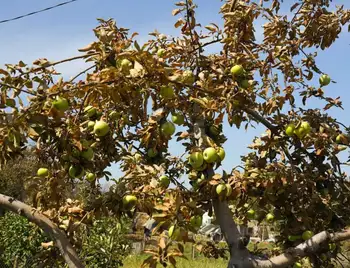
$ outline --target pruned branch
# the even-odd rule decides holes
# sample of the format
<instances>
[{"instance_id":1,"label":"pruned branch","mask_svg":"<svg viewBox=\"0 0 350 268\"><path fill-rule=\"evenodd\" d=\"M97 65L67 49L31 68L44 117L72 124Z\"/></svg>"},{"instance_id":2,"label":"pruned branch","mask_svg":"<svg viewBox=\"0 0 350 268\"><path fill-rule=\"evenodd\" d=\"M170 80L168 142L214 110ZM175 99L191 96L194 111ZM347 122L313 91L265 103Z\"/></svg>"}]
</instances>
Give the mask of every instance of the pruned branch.
<instances>
[{"instance_id":1,"label":"pruned branch","mask_svg":"<svg viewBox=\"0 0 350 268\"><path fill-rule=\"evenodd\" d=\"M4 195L0 194L0 207L9 210L26 218L31 222L34 223L46 232L49 236L53 238L55 244L59 249L67 265L71 268L81 268L85 267L79 258L77 254L72 246L66 237L63 231L62 231L51 221L46 217L37 211L33 208L11 197Z\"/></svg>"}]
</instances>

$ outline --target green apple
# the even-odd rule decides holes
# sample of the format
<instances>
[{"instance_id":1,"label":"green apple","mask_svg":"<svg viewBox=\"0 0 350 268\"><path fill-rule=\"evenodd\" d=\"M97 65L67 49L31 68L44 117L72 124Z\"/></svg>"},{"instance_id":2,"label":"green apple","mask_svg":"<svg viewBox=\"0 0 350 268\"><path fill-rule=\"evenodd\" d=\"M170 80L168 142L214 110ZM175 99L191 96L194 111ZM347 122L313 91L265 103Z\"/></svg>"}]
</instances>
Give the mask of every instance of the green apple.
<instances>
[{"instance_id":1,"label":"green apple","mask_svg":"<svg viewBox=\"0 0 350 268\"><path fill-rule=\"evenodd\" d=\"M225 157L226 154L224 149L221 147L220 147L215 151L217 151L217 155L218 155L221 161L223 161Z\"/></svg>"},{"instance_id":2,"label":"green apple","mask_svg":"<svg viewBox=\"0 0 350 268\"><path fill-rule=\"evenodd\" d=\"M94 130L95 135L101 137L107 135L107 133L108 133L110 129L108 124L104 121L100 120L95 123Z\"/></svg>"},{"instance_id":3,"label":"green apple","mask_svg":"<svg viewBox=\"0 0 350 268\"><path fill-rule=\"evenodd\" d=\"M96 177L94 173L87 173L86 175L86 179L90 182L96 181L95 180Z\"/></svg>"},{"instance_id":4,"label":"green apple","mask_svg":"<svg viewBox=\"0 0 350 268\"><path fill-rule=\"evenodd\" d=\"M89 117L91 117L95 115L97 110L96 109L95 107L88 105L90 106L88 106L84 109L84 113Z\"/></svg>"},{"instance_id":5,"label":"green apple","mask_svg":"<svg viewBox=\"0 0 350 268\"><path fill-rule=\"evenodd\" d=\"M88 123L88 127L87 125L88 129L92 130L93 129L95 125L95 121L89 121Z\"/></svg>"},{"instance_id":6,"label":"green apple","mask_svg":"<svg viewBox=\"0 0 350 268\"><path fill-rule=\"evenodd\" d=\"M87 149L82 151L81 156L85 159L89 161L92 160L93 156L94 156L94 152L92 148L91 147Z\"/></svg>"},{"instance_id":7,"label":"green apple","mask_svg":"<svg viewBox=\"0 0 350 268\"><path fill-rule=\"evenodd\" d=\"M49 170L46 168L39 168L37 171L37 176L42 177L47 177L49 173Z\"/></svg>"},{"instance_id":8,"label":"green apple","mask_svg":"<svg viewBox=\"0 0 350 268\"><path fill-rule=\"evenodd\" d=\"M113 120L119 119L120 117L120 113L116 111L111 111L109 114L109 118Z\"/></svg>"},{"instance_id":9,"label":"green apple","mask_svg":"<svg viewBox=\"0 0 350 268\"><path fill-rule=\"evenodd\" d=\"M124 70L126 70L126 71L131 69L132 67L132 63L127 59L123 59L120 63L121 68Z\"/></svg>"},{"instance_id":10,"label":"green apple","mask_svg":"<svg viewBox=\"0 0 350 268\"><path fill-rule=\"evenodd\" d=\"M165 99L170 99L174 97L175 95L175 93L173 87L169 86L162 86L160 90L160 95Z\"/></svg>"},{"instance_id":11,"label":"green apple","mask_svg":"<svg viewBox=\"0 0 350 268\"><path fill-rule=\"evenodd\" d=\"M288 238L289 241L294 242L301 239L301 236L299 235L289 235Z\"/></svg>"},{"instance_id":12,"label":"green apple","mask_svg":"<svg viewBox=\"0 0 350 268\"><path fill-rule=\"evenodd\" d=\"M232 192L232 186L230 184L226 184L226 191L227 189L226 194L227 197L231 196Z\"/></svg>"},{"instance_id":13,"label":"green apple","mask_svg":"<svg viewBox=\"0 0 350 268\"><path fill-rule=\"evenodd\" d=\"M307 135L308 134L311 132L311 127L309 123L305 121L303 121L300 126L301 128L305 129Z\"/></svg>"},{"instance_id":14,"label":"green apple","mask_svg":"<svg viewBox=\"0 0 350 268\"><path fill-rule=\"evenodd\" d=\"M204 155L200 152L195 152L191 153L188 160L190 165L194 168L196 169L197 168L201 167L204 161L203 156Z\"/></svg>"},{"instance_id":15,"label":"green apple","mask_svg":"<svg viewBox=\"0 0 350 268\"><path fill-rule=\"evenodd\" d=\"M164 175L162 175L159 179L159 185L163 188L168 188L169 184L170 184L170 180L168 176Z\"/></svg>"},{"instance_id":16,"label":"green apple","mask_svg":"<svg viewBox=\"0 0 350 268\"><path fill-rule=\"evenodd\" d=\"M290 125L289 123L285 129L285 131L286 135L290 136L290 137L294 135L295 127L295 125L291 123Z\"/></svg>"},{"instance_id":17,"label":"green apple","mask_svg":"<svg viewBox=\"0 0 350 268\"><path fill-rule=\"evenodd\" d=\"M302 239L305 240L309 240L314 234L312 231L308 230L306 231L304 231L302 235Z\"/></svg>"},{"instance_id":18,"label":"green apple","mask_svg":"<svg viewBox=\"0 0 350 268\"><path fill-rule=\"evenodd\" d=\"M184 115L183 115L179 113L175 113L177 114L173 114L172 117L172 122L175 124L179 125L183 125L184 123Z\"/></svg>"},{"instance_id":19,"label":"green apple","mask_svg":"<svg viewBox=\"0 0 350 268\"><path fill-rule=\"evenodd\" d=\"M134 158L136 161L137 162L139 162L141 160L142 156L141 154L137 153L135 153Z\"/></svg>"},{"instance_id":20,"label":"green apple","mask_svg":"<svg viewBox=\"0 0 350 268\"><path fill-rule=\"evenodd\" d=\"M161 132L166 136L170 136L174 134L176 129L174 124L171 122L166 122L161 125Z\"/></svg>"},{"instance_id":21,"label":"green apple","mask_svg":"<svg viewBox=\"0 0 350 268\"><path fill-rule=\"evenodd\" d=\"M157 150L153 148L149 148L147 152L148 157L153 158L158 155L158 151Z\"/></svg>"},{"instance_id":22,"label":"green apple","mask_svg":"<svg viewBox=\"0 0 350 268\"><path fill-rule=\"evenodd\" d=\"M69 108L69 104L67 100L67 99L58 96L52 103L52 106L56 109L60 111L65 111Z\"/></svg>"},{"instance_id":23,"label":"green apple","mask_svg":"<svg viewBox=\"0 0 350 268\"><path fill-rule=\"evenodd\" d=\"M75 167L75 165L71 165L68 172L70 177L74 178L78 178L79 179L83 177L84 173L84 168L80 166L76 165Z\"/></svg>"},{"instance_id":24,"label":"green apple","mask_svg":"<svg viewBox=\"0 0 350 268\"><path fill-rule=\"evenodd\" d=\"M207 163L204 162L200 167L194 168L198 171L203 171L207 169Z\"/></svg>"},{"instance_id":25,"label":"green apple","mask_svg":"<svg viewBox=\"0 0 350 268\"><path fill-rule=\"evenodd\" d=\"M190 218L190 223L193 228L198 229L201 227L202 223L202 217L199 215L195 215Z\"/></svg>"},{"instance_id":26,"label":"green apple","mask_svg":"<svg viewBox=\"0 0 350 268\"><path fill-rule=\"evenodd\" d=\"M226 191L226 185L222 183L220 185L219 183L216 187L216 192L219 196L223 195Z\"/></svg>"},{"instance_id":27,"label":"green apple","mask_svg":"<svg viewBox=\"0 0 350 268\"><path fill-rule=\"evenodd\" d=\"M165 55L166 51L165 49L161 48L159 50L158 48L157 55L157 56L161 58Z\"/></svg>"},{"instance_id":28,"label":"green apple","mask_svg":"<svg viewBox=\"0 0 350 268\"><path fill-rule=\"evenodd\" d=\"M327 246L329 246L329 250L332 251L334 251L336 248L336 244L335 243L331 243Z\"/></svg>"},{"instance_id":29,"label":"green apple","mask_svg":"<svg viewBox=\"0 0 350 268\"><path fill-rule=\"evenodd\" d=\"M241 76L243 74L244 70L243 66L241 65L236 65L232 67L230 71L233 76Z\"/></svg>"},{"instance_id":30,"label":"green apple","mask_svg":"<svg viewBox=\"0 0 350 268\"><path fill-rule=\"evenodd\" d=\"M255 218L255 214L256 214L254 209L249 209L247 212L247 218L251 220L253 220Z\"/></svg>"},{"instance_id":31,"label":"green apple","mask_svg":"<svg viewBox=\"0 0 350 268\"><path fill-rule=\"evenodd\" d=\"M193 84L195 80L195 78L193 72L189 70L185 70L182 75L182 78L181 79L184 84Z\"/></svg>"},{"instance_id":32,"label":"green apple","mask_svg":"<svg viewBox=\"0 0 350 268\"><path fill-rule=\"evenodd\" d=\"M211 147L204 149L203 156L204 160L208 163L212 163L217 161L218 155L215 148Z\"/></svg>"},{"instance_id":33,"label":"green apple","mask_svg":"<svg viewBox=\"0 0 350 268\"><path fill-rule=\"evenodd\" d=\"M216 137L220 134L220 130L219 127L215 125L211 125L209 128L209 130L210 134L214 137Z\"/></svg>"},{"instance_id":34,"label":"green apple","mask_svg":"<svg viewBox=\"0 0 350 268\"><path fill-rule=\"evenodd\" d=\"M331 79L328 75L324 74L322 74L319 79L319 82L321 86L326 86L330 84L331 80Z\"/></svg>"},{"instance_id":35,"label":"green apple","mask_svg":"<svg viewBox=\"0 0 350 268\"><path fill-rule=\"evenodd\" d=\"M268 213L266 216L267 223L268 222L273 222L275 217L274 216L272 213Z\"/></svg>"},{"instance_id":36,"label":"green apple","mask_svg":"<svg viewBox=\"0 0 350 268\"><path fill-rule=\"evenodd\" d=\"M244 89L246 89L250 87L250 84L248 80L245 79L240 82L240 87Z\"/></svg>"},{"instance_id":37,"label":"green apple","mask_svg":"<svg viewBox=\"0 0 350 268\"><path fill-rule=\"evenodd\" d=\"M347 137L343 134L339 134L336 138L336 143L341 144L348 144L348 141Z\"/></svg>"},{"instance_id":38,"label":"green apple","mask_svg":"<svg viewBox=\"0 0 350 268\"><path fill-rule=\"evenodd\" d=\"M307 134L306 130L304 128L300 127L298 127L298 128L294 130L294 134L300 139L303 139Z\"/></svg>"},{"instance_id":39,"label":"green apple","mask_svg":"<svg viewBox=\"0 0 350 268\"><path fill-rule=\"evenodd\" d=\"M177 227L173 225L173 226L170 227L168 231L168 235L171 239L176 240L178 240L180 238L181 232L180 228Z\"/></svg>"},{"instance_id":40,"label":"green apple","mask_svg":"<svg viewBox=\"0 0 350 268\"><path fill-rule=\"evenodd\" d=\"M125 195L122 200L123 206L125 209L130 210L137 204L137 197L133 195Z\"/></svg>"},{"instance_id":41,"label":"green apple","mask_svg":"<svg viewBox=\"0 0 350 268\"><path fill-rule=\"evenodd\" d=\"M14 108L16 105L16 101L13 99L6 99L6 103L5 101L6 106Z\"/></svg>"},{"instance_id":42,"label":"green apple","mask_svg":"<svg viewBox=\"0 0 350 268\"><path fill-rule=\"evenodd\" d=\"M300 262L296 262L295 264L294 262L293 268L302 268L302 264Z\"/></svg>"}]
</instances>

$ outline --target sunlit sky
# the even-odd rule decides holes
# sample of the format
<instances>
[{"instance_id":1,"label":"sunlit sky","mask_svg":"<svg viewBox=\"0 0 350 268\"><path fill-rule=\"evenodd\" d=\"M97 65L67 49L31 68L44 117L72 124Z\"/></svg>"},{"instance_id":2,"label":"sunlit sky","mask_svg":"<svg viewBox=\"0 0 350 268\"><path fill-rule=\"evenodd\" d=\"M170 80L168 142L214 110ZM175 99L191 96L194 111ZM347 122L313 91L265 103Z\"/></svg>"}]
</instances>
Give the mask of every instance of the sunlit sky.
<instances>
[{"instance_id":1,"label":"sunlit sky","mask_svg":"<svg viewBox=\"0 0 350 268\"><path fill-rule=\"evenodd\" d=\"M96 39L92 31L98 24L96 18L106 19L111 18L115 19L118 25L139 33L138 39L141 43L149 38L147 34L156 29L160 32L169 35L178 35L178 31L173 26L177 19L171 15L175 1L154 0L150 1L140 0L119 1L111 0L81 0L46 12L11 22L0 24L0 66L6 63L17 63L20 59L29 64L38 58L46 58L53 61L78 55L77 49L85 46ZM348 85L350 77L350 55L349 51L350 35L345 29L340 38L329 50L319 52L318 63L322 70L330 75L338 83L329 85L326 89L326 93L332 97L341 96L345 110L333 109L329 113L347 125L350 125L350 90ZM225 133L228 139L225 145L227 156L223 164L223 168L228 170L240 163L240 156L248 152L247 146L251 143L254 136L261 134L264 128L260 126L247 132L243 129L239 130L225 125ZM27 1L17 0L3 2L0 11L0 20L11 18L63 2L58 0L49 1L45 0ZM197 20L203 25L213 22L222 25L221 16L218 12L222 2L218 0L196 0L199 7L197 11ZM75 61L63 65L58 68L66 78L73 76L88 66L82 61ZM257 21L256 36L257 40L261 40L263 36L262 24ZM182 153L181 146L177 146L172 142L171 152L178 155ZM346 8L350 8L350 2L346 0L334 0L334 4L343 4ZM119 176L118 167L113 165L110 169L114 176ZM219 46L213 46L207 48L207 53L216 52ZM285 4L289 5L295 1L285 0ZM282 8L286 13L289 8Z\"/></svg>"}]
</instances>

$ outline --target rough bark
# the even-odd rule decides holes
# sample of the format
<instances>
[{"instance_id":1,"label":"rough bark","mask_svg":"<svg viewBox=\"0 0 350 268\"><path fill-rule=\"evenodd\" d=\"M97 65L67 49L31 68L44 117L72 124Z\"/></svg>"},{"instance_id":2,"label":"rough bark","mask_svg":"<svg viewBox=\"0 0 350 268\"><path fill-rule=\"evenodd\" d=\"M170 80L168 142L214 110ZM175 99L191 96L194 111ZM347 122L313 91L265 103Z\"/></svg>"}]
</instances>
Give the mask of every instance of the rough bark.
<instances>
[{"instance_id":1,"label":"rough bark","mask_svg":"<svg viewBox=\"0 0 350 268\"><path fill-rule=\"evenodd\" d=\"M81 268L85 267L79 258L63 231L62 231L51 221L46 217L37 211L33 208L23 203L5 195L0 194L0 207L18 214L26 218L37 225L41 228L54 240L55 244L59 249L65 261L70 268Z\"/></svg>"}]
</instances>

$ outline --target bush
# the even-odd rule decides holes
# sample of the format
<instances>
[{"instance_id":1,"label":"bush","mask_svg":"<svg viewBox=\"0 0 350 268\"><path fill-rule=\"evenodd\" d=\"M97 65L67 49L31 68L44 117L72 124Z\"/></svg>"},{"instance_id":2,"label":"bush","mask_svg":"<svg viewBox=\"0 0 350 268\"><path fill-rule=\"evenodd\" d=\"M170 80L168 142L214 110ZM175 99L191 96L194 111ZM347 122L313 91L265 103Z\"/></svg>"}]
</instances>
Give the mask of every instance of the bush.
<instances>
[{"instance_id":1,"label":"bush","mask_svg":"<svg viewBox=\"0 0 350 268\"><path fill-rule=\"evenodd\" d=\"M47 241L47 238L43 232L32 224L25 218L10 212L8 212L2 217L0 217L0 264L5 267L8 266L13 267L13 263L16 262L19 267L38 267L34 264L36 258L43 250L40 243Z\"/></svg>"},{"instance_id":2,"label":"bush","mask_svg":"<svg viewBox=\"0 0 350 268\"><path fill-rule=\"evenodd\" d=\"M130 224L125 220L120 222L115 218L107 217L94 222L93 227L89 231L88 235L83 240L83 245L80 259L85 260L86 266L92 268L103 267L107 268L112 267L119 267L123 266L123 260L131 251L131 243L125 236L125 235L129 229Z\"/></svg>"}]
</instances>

